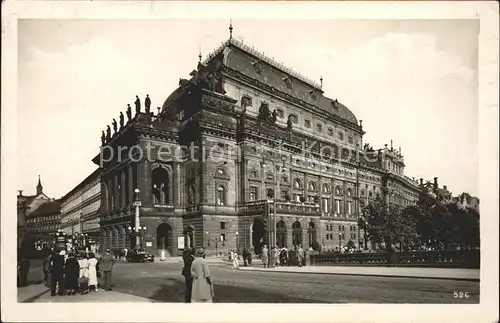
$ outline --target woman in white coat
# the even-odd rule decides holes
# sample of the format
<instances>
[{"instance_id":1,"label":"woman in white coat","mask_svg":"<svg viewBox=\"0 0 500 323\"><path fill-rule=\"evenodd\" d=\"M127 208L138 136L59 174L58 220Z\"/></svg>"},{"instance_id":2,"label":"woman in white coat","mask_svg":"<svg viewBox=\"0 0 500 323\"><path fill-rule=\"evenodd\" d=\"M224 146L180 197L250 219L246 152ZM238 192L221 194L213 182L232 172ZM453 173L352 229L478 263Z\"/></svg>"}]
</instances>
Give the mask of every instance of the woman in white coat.
<instances>
[{"instance_id":1,"label":"woman in white coat","mask_svg":"<svg viewBox=\"0 0 500 323\"><path fill-rule=\"evenodd\" d=\"M191 302L213 302L214 292L213 287L213 283L211 279L211 274L207 263L205 259L204 260L205 251L202 247L196 250L195 257L191 266L191 273L193 280Z\"/></svg>"},{"instance_id":2,"label":"woman in white coat","mask_svg":"<svg viewBox=\"0 0 500 323\"><path fill-rule=\"evenodd\" d=\"M98 291L97 267L98 261L93 253L89 253L88 267L89 285L89 289L92 290Z\"/></svg>"},{"instance_id":3,"label":"woman in white coat","mask_svg":"<svg viewBox=\"0 0 500 323\"><path fill-rule=\"evenodd\" d=\"M87 259L87 255L83 253L78 261L80 266L79 279L80 294L84 294L88 293L89 279L89 260Z\"/></svg>"}]
</instances>

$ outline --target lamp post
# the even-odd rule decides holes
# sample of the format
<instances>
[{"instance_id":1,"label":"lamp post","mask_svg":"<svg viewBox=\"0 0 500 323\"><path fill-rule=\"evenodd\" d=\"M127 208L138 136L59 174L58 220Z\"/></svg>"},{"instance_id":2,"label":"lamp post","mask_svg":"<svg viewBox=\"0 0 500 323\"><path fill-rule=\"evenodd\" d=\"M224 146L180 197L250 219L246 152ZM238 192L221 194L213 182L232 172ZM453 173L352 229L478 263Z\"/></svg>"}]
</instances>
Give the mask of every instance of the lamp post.
<instances>
[{"instance_id":1,"label":"lamp post","mask_svg":"<svg viewBox=\"0 0 500 323\"><path fill-rule=\"evenodd\" d=\"M341 247L339 247L341 254L342 252L342 243L343 233L341 232L339 232L339 246Z\"/></svg>"},{"instance_id":2,"label":"lamp post","mask_svg":"<svg viewBox=\"0 0 500 323\"><path fill-rule=\"evenodd\" d=\"M136 242L135 249L139 249L141 247L140 230L140 218L139 209L142 204L141 203L139 196L140 191L137 187L134 191L136 195L135 198L134 204L135 208L135 222Z\"/></svg>"},{"instance_id":3,"label":"lamp post","mask_svg":"<svg viewBox=\"0 0 500 323\"><path fill-rule=\"evenodd\" d=\"M237 230L236 233L236 249L239 254L239 242L238 238L239 238L238 236L239 234Z\"/></svg>"}]
</instances>

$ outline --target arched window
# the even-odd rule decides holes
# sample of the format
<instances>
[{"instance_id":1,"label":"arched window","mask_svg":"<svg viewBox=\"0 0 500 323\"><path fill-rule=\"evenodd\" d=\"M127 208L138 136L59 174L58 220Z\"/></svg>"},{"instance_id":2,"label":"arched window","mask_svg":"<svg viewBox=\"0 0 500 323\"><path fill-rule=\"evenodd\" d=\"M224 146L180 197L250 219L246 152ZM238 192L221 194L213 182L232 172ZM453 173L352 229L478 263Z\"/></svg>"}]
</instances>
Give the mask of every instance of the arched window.
<instances>
[{"instance_id":1,"label":"arched window","mask_svg":"<svg viewBox=\"0 0 500 323\"><path fill-rule=\"evenodd\" d=\"M337 195L342 195L342 188L339 186L338 185L335 189L336 196Z\"/></svg>"},{"instance_id":2,"label":"arched window","mask_svg":"<svg viewBox=\"0 0 500 323\"><path fill-rule=\"evenodd\" d=\"M152 177L153 181L152 180L153 202L155 204L168 204L169 202L169 173L165 168L159 167L154 169L152 173Z\"/></svg>"},{"instance_id":3,"label":"arched window","mask_svg":"<svg viewBox=\"0 0 500 323\"><path fill-rule=\"evenodd\" d=\"M300 180L298 179L294 179L293 183L293 187L296 189L302 189L302 184Z\"/></svg>"},{"instance_id":4,"label":"arched window","mask_svg":"<svg viewBox=\"0 0 500 323\"><path fill-rule=\"evenodd\" d=\"M226 194L224 186L220 185L217 188L217 205L222 206L222 205L226 205Z\"/></svg>"},{"instance_id":5,"label":"arched window","mask_svg":"<svg viewBox=\"0 0 500 323\"><path fill-rule=\"evenodd\" d=\"M189 185L188 190L188 205L194 205L195 203L195 197L196 187L194 183L193 183Z\"/></svg>"},{"instance_id":6,"label":"arched window","mask_svg":"<svg viewBox=\"0 0 500 323\"><path fill-rule=\"evenodd\" d=\"M316 191L317 189L316 183L312 181L311 180L308 184L308 190L312 191Z\"/></svg>"},{"instance_id":7,"label":"arched window","mask_svg":"<svg viewBox=\"0 0 500 323\"><path fill-rule=\"evenodd\" d=\"M294 246L297 246L302 245L302 230L301 225L299 221L295 221L292 226L292 241Z\"/></svg>"},{"instance_id":8,"label":"arched window","mask_svg":"<svg viewBox=\"0 0 500 323\"><path fill-rule=\"evenodd\" d=\"M286 227L286 223L282 220L281 220L277 222L276 227L276 243L279 248L282 248L286 246L286 231L287 233Z\"/></svg>"},{"instance_id":9,"label":"arched window","mask_svg":"<svg viewBox=\"0 0 500 323\"><path fill-rule=\"evenodd\" d=\"M346 192L347 192L347 196L350 196L348 197L352 196L352 191L349 187Z\"/></svg>"},{"instance_id":10,"label":"arched window","mask_svg":"<svg viewBox=\"0 0 500 323\"><path fill-rule=\"evenodd\" d=\"M327 184L323 184L322 191L324 193L330 193L330 186Z\"/></svg>"}]
</instances>

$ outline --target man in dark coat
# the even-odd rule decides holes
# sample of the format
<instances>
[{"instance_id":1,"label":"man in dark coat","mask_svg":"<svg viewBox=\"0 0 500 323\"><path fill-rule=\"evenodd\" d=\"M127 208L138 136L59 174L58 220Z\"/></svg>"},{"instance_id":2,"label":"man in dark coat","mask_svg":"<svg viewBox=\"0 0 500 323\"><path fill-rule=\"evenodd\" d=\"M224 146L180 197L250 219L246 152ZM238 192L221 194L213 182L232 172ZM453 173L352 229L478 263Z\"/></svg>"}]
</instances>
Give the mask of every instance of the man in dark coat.
<instances>
[{"instance_id":1,"label":"man in dark coat","mask_svg":"<svg viewBox=\"0 0 500 323\"><path fill-rule=\"evenodd\" d=\"M64 265L65 263L64 254L58 253L54 253L51 259L51 295L54 296L56 295L56 288L58 289L58 293L61 297L64 293Z\"/></svg>"},{"instance_id":2,"label":"man in dark coat","mask_svg":"<svg viewBox=\"0 0 500 323\"><path fill-rule=\"evenodd\" d=\"M80 268L78 261L71 252L66 260L64 269L65 277L65 286L67 291L67 295L75 295L78 287L78 280Z\"/></svg>"},{"instance_id":3,"label":"man in dark coat","mask_svg":"<svg viewBox=\"0 0 500 323\"><path fill-rule=\"evenodd\" d=\"M30 262L27 258L23 256L19 261L18 266L19 279L19 283L20 287L23 287L27 285L28 281L28 274L30 266Z\"/></svg>"},{"instance_id":4,"label":"man in dark coat","mask_svg":"<svg viewBox=\"0 0 500 323\"><path fill-rule=\"evenodd\" d=\"M182 272L182 274L185 278L185 303L190 303L191 301L193 278L191 274L191 266L194 259L194 249L190 248L189 248L184 251L183 258L184 266Z\"/></svg>"},{"instance_id":5,"label":"man in dark coat","mask_svg":"<svg viewBox=\"0 0 500 323\"><path fill-rule=\"evenodd\" d=\"M103 271L104 281L104 289L108 291L112 290L111 286L112 280L112 268L116 260L113 257L110 253L110 249L107 249L104 255L100 258L99 262L99 266L102 271Z\"/></svg>"}]
</instances>

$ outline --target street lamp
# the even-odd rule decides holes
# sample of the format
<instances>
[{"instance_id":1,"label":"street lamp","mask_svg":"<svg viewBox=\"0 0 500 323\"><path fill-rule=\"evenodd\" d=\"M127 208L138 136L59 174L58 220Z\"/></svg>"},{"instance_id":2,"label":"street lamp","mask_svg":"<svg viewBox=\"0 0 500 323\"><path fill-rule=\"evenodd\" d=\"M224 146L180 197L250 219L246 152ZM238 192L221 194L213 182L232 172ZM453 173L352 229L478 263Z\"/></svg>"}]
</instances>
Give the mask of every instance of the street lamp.
<instances>
[{"instance_id":1,"label":"street lamp","mask_svg":"<svg viewBox=\"0 0 500 323\"><path fill-rule=\"evenodd\" d=\"M140 230L140 224L139 209L142 204L141 203L139 196L140 191L137 187L134 191L136 195L135 198L134 204L135 208L135 225L136 239L136 243L135 248L137 249L141 247Z\"/></svg>"},{"instance_id":2,"label":"street lamp","mask_svg":"<svg viewBox=\"0 0 500 323\"><path fill-rule=\"evenodd\" d=\"M239 251L239 244L238 237L239 233L236 231L235 235L236 233L236 249L238 253Z\"/></svg>"},{"instance_id":3,"label":"street lamp","mask_svg":"<svg viewBox=\"0 0 500 323\"><path fill-rule=\"evenodd\" d=\"M339 241L340 251L342 254L342 241L343 233L341 232L339 232Z\"/></svg>"}]
</instances>

